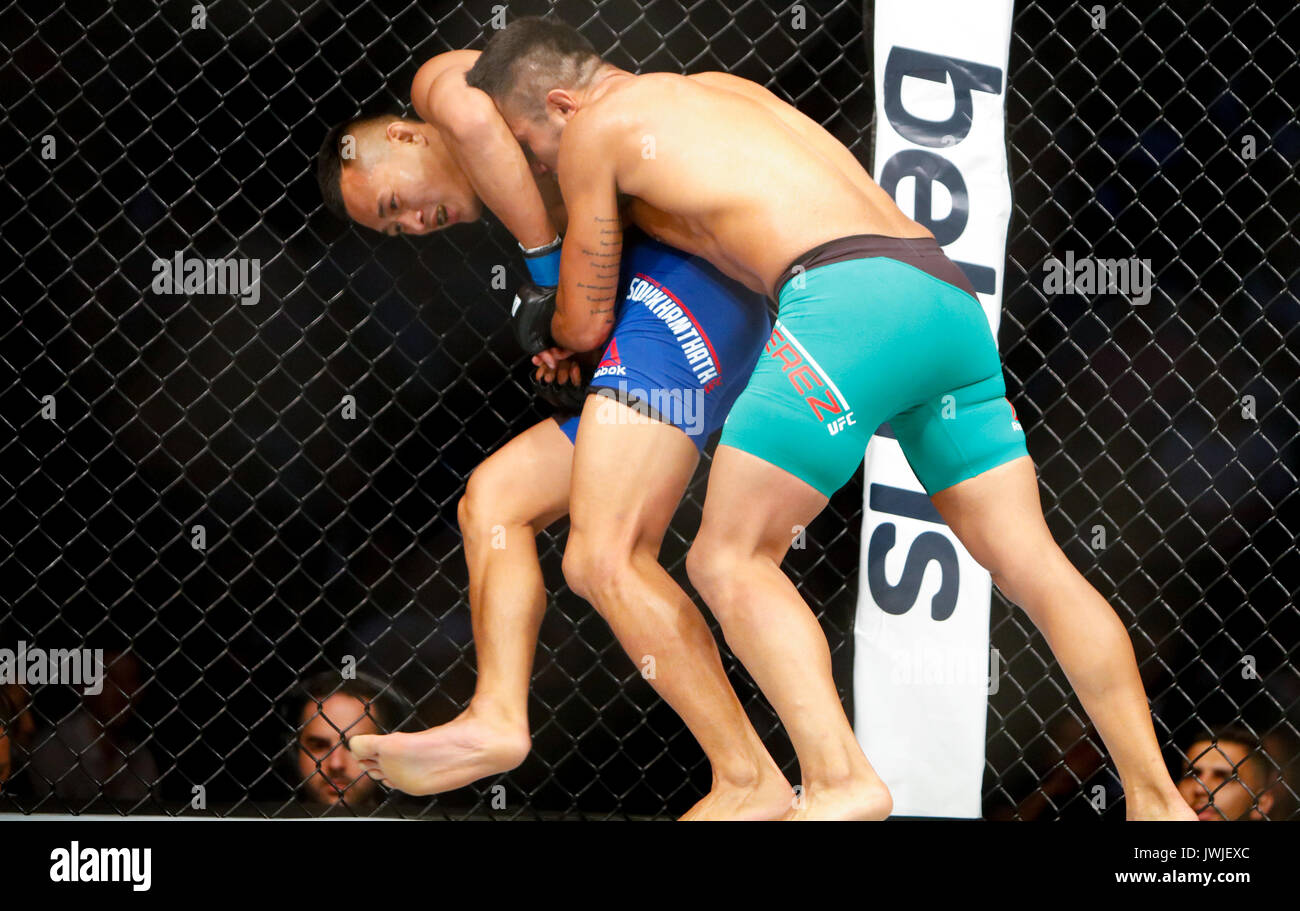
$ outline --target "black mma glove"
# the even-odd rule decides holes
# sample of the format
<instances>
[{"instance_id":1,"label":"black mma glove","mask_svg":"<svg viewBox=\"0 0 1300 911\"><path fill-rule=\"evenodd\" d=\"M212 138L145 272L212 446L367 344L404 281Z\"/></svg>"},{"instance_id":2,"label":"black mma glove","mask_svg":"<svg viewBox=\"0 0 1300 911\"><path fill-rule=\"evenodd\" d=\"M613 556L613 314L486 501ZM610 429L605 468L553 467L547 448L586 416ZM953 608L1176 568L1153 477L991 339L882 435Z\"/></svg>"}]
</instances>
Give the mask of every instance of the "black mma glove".
<instances>
[{"instance_id":1,"label":"black mma glove","mask_svg":"<svg viewBox=\"0 0 1300 911\"><path fill-rule=\"evenodd\" d=\"M568 382L560 383L554 380L542 380L538 378L536 368L529 373L536 394L561 412L577 414L581 412L588 392L589 384L593 370L580 363L581 383L576 385Z\"/></svg>"},{"instance_id":2,"label":"black mma glove","mask_svg":"<svg viewBox=\"0 0 1300 911\"><path fill-rule=\"evenodd\" d=\"M520 287L515 297L511 313L511 324L515 337L527 355L532 356L551 348L558 347L551 335L551 323L556 307L557 287L543 288L529 282Z\"/></svg>"}]
</instances>

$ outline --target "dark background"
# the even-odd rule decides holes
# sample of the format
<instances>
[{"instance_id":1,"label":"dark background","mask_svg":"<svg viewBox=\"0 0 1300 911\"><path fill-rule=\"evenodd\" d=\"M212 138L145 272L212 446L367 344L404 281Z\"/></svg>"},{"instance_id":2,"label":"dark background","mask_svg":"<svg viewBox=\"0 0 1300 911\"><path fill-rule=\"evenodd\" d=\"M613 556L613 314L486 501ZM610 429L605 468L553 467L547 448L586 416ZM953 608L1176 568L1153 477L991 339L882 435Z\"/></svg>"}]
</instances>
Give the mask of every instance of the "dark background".
<instances>
[{"instance_id":1,"label":"dark background","mask_svg":"<svg viewBox=\"0 0 1300 911\"><path fill-rule=\"evenodd\" d=\"M417 65L447 48L482 47L491 2L211 2L205 30L191 29L191 3L0 2L1 307L0 645L130 647L149 681L135 702L137 733L160 767L159 802L114 803L116 812L176 812L199 782L222 813L294 813L291 780L271 762L294 732L277 710L301 676L352 656L415 703L414 728L451 719L468 700L475 679L455 507L467 475L482 458L545 413L520 384L525 366L505 324L510 292L489 289L493 264L525 278L510 236L492 219L430 237L385 239L336 222L321 207L311 162L327 129L359 111L403 110ZM1007 101L1014 200L1000 337L1009 391L1040 469L1048 521L1064 548L1130 626L1164 744L1177 747L1206 726L1241 719L1269 738L1279 768L1300 754L1296 522L1297 304L1298 15L1286 3L1174 3L1110 7L1105 29L1095 29L1083 4L1017 3ZM637 673L593 610L562 587L563 524L545 536L544 568L554 599L543 630L532 698L535 753L506 783L511 816L680 814L708 787L708 769L695 742ZM806 29L794 30L788 5L669 0L642 3L511 2L510 18L553 10L628 70L727 70L765 84L823 123L868 163L873 93L861 3L805 3ZM992 641L1009 665L990 707L985 813L992 816L1096 816L1086 799L1097 782L1119 795L1077 704L1034 627L995 594ZM824 623L848 698L862 494L860 477L839 492L787 565ZM1042 293L1043 261L1071 250L1080 257L1150 258L1158 282L1150 304ZM260 258L261 302L245 307L229 296L161 297L150 292L153 259L188 256ZM483 811L488 783L436 799L386 803L378 812L439 816ZM686 585L681 559L698 523L707 459L673 526L663 560ZM732 663L733 681L776 757L796 776L790 746L747 676ZM51 725L76 705L68 689L48 687L35 698L39 720ZM1017 812L1046 779L1064 783L1045 806ZM86 808L30 797L22 809L61 812ZM189 547L192 525L207 528L207 553ZM1253 655L1261 679L1242 679L1242 655ZM43 395L56 398L57 420L39 418ZM40 159L42 136L56 137L57 159ZM342 396L356 396L357 419L339 416ZM1089 547L1095 524L1107 528L1107 548ZM1257 418L1242 417L1241 396L1256 397Z\"/></svg>"}]
</instances>

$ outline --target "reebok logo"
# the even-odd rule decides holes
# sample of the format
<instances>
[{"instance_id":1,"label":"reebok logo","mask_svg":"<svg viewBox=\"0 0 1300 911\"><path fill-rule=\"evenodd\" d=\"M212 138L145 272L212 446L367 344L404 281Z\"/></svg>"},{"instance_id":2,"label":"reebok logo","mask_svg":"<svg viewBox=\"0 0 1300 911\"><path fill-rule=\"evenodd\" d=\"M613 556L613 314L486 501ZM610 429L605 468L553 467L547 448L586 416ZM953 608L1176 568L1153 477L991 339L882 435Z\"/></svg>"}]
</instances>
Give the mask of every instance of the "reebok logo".
<instances>
[{"instance_id":1,"label":"reebok logo","mask_svg":"<svg viewBox=\"0 0 1300 911\"><path fill-rule=\"evenodd\" d=\"M598 365L598 369L622 364L618 350L617 343L617 339L611 339L610 343L602 359Z\"/></svg>"}]
</instances>

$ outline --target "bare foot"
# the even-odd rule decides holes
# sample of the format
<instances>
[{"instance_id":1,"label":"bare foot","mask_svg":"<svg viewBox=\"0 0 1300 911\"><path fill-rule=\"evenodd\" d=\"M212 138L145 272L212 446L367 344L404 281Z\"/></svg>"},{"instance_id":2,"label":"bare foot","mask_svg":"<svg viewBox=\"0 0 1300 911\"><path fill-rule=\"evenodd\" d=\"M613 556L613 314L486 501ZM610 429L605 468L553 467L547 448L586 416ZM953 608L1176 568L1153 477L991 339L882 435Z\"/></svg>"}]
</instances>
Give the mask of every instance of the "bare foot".
<instances>
[{"instance_id":1,"label":"bare foot","mask_svg":"<svg viewBox=\"0 0 1300 911\"><path fill-rule=\"evenodd\" d=\"M789 809L794 798L794 791L783 775L774 767L753 786L739 786L715 781L710 792L681 817L681 821L717 821L721 820L760 821L780 819Z\"/></svg>"},{"instance_id":2,"label":"bare foot","mask_svg":"<svg viewBox=\"0 0 1300 911\"><path fill-rule=\"evenodd\" d=\"M472 709L448 723L417 733L397 733L385 735L358 735L348 739L348 747L370 775L388 786L412 795L430 795L460 788L482 778L508 771L518 766L528 754L531 744L528 733L510 725L495 724L472 714Z\"/></svg>"},{"instance_id":3,"label":"bare foot","mask_svg":"<svg viewBox=\"0 0 1300 911\"><path fill-rule=\"evenodd\" d=\"M891 814L893 807L892 798L884 782L877 777L873 776L831 786L810 787L796 798L793 806L788 809L783 819L791 821L829 820L883 820Z\"/></svg>"}]
</instances>

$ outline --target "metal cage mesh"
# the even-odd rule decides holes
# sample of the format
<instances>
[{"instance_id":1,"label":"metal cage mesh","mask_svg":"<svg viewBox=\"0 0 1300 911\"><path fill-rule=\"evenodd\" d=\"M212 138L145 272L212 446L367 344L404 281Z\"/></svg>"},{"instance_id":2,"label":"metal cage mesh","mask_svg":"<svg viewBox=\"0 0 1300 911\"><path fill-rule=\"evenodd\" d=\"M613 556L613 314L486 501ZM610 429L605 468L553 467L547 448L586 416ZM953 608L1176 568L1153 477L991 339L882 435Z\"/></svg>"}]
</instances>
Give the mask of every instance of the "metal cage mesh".
<instances>
[{"instance_id":1,"label":"metal cage mesh","mask_svg":"<svg viewBox=\"0 0 1300 911\"><path fill-rule=\"evenodd\" d=\"M30 716L36 723L6 795L24 812L190 812L199 786L212 813L273 816L307 812L291 762L300 679L347 662L391 685L408 729L448 721L467 703L475 678L456 505L474 465L544 413L526 390L523 361L506 325L510 293L488 287L493 265L525 278L511 238L494 220L424 238L384 239L338 223L322 208L311 161L327 129L359 111L405 110L414 68L442 50L481 46L498 6L484 2L220 0L206 4L2 2L2 282L1 646L105 647L115 664L106 723L66 749L101 762L52 776L29 758L71 735L83 706L70 687L36 688ZM1040 471L1046 517L1058 541L1129 626L1169 760L1206 729L1235 719L1262 739L1275 780L1272 819L1294 814L1300 760L1296 520L1298 206L1297 14L1285 4L1173 2L1114 10L1100 27L1090 4L1026 3L1016 9L1008 86L1008 137L1014 197L1000 338L1009 390ZM535 750L517 771L432 800L384 796L357 814L628 817L680 814L709 786L704 756L589 606L562 587L563 524L539 539L552 606L543 625L530 706ZM868 160L873 95L862 2L564 1L510 3L508 17L551 12L580 28L612 62L631 70L726 70L772 87ZM992 641L1007 665L989 714L985 812L996 819L1123 815L1116 780L1045 642L1027 619L994 595ZM862 489L860 477L837 494L786 567L819 611L846 701L849 694ZM1064 255L1149 259L1157 284L1145 306L1112 295L1046 295L1043 263ZM153 261L176 254L260 261L260 301L245 306L230 295L153 293ZM791 748L755 686L724 650L733 682L779 763L797 775ZM662 558L678 581L703 500L706 458L672 527Z\"/></svg>"}]
</instances>

